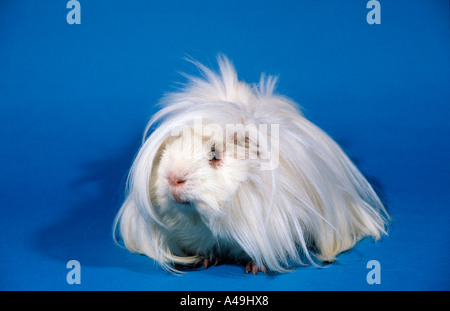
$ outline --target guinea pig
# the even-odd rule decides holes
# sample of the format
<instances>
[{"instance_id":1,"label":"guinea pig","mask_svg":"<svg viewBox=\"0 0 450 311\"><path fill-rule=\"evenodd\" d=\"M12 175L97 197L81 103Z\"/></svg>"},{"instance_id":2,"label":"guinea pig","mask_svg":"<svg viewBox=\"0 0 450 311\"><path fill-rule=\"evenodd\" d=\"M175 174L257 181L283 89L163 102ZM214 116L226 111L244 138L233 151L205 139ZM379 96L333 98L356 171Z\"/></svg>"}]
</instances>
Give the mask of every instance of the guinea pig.
<instances>
[{"instance_id":1,"label":"guinea pig","mask_svg":"<svg viewBox=\"0 0 450 311\"><path fill-rule=\"evenodd\" d=\"M191 60L202 74L198 77L186 75L188 81L182 89L164 96L160 103L162 107L151 119L146 127L143 142L133 162L127 181L125 200L116 217L113 231L117 242L117 227L125 247L133 252L144 254L153 259L169 272L180 272L179 266L209 265L225 262L243 263L246 272L287 272L300 265L311 264L319 266L321 262L333 262L338 254L353 247L361 238L372 237L376 240L387 233L389 216L379 198L369 183L338 145L323 131L306 119L295 102L275 92L276 78L262 74L258 84L248 84L239 80L233 65L225 56L219 56L217 72Z\"/></svg>"}]
</instances>

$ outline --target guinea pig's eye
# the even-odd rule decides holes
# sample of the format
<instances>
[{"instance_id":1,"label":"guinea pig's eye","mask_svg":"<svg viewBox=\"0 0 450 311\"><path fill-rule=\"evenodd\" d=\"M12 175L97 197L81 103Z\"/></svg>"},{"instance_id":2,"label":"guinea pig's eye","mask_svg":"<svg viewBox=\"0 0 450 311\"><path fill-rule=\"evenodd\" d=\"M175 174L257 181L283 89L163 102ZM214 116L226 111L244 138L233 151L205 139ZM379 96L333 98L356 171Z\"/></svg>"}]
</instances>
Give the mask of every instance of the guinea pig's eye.
<instances>
[{"instance_id":1,"label":"guinea pig's eye","mask_svg":"<svg viewBox=\"0 0 450 311\"><path fill-rule=\"evenodd\" d=\"M209 158L210 163L213 167L217 167L220 163L221 159L220 158L220 154L218 150L216 150L216 147L214 143L211 147Z\"/></svg>"}]
</instances>

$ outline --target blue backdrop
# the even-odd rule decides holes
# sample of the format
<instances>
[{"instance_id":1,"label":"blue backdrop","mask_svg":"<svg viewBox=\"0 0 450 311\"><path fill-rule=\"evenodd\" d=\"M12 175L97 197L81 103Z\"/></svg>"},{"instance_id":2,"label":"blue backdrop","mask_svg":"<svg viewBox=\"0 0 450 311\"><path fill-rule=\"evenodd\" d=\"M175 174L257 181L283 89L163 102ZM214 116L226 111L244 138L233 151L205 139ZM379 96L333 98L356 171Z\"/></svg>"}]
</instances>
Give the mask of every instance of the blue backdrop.
<instances>
[{"instance_id":1,"label":"blue backdrop","mask_svg":"<svg viewBox=\"0 0 450 311\"><path fill-rule=\"evenodd\" d=\"M67 1L4 1L0 5L0 284L2 290L312 290L405 290L450 289L449 247L450 185L450 25L448 1L381 0L381 24L367 24L367 0L349 1L131 1L81 0L81 24L67 24ZM393 219L388 236L376 243L366 239L325 268L305 267L284 275L245 275L241 266L223 265L178 276L167 274L146 257L133 254L115 245L111 237L111 224L123 198L123 184L146 123L154 112L157 100L183 79L177 72L193 70L182 58L187 55L212 65L218 52L226 54L235 64L242 80L256 83L261 72L280 75L278 90L301 104L307 116L337 140L380 192ZM68 285L66 263L73 259L81 263L81 285ZM381 267L381 284L369 285L366 280L368 260L377 260Z\"/></svg>"}]
</instances>

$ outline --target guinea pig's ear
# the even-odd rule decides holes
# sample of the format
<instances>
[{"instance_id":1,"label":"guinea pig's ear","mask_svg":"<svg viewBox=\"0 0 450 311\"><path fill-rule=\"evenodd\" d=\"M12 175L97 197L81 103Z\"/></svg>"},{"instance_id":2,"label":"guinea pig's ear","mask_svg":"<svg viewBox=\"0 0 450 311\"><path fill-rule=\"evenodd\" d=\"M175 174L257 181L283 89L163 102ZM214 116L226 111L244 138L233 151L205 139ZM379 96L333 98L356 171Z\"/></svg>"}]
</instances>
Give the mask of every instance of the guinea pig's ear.
<instances>
[{"instance_id":1,"label":"guinea pig's ear","mask_svg":"<svg viewBox=\"0 0 450 311\"><path fill-rule=\"evenodd\" d=\"M241 134L240 136L236 131L233 135L233 141L234 145L246 148L246 149L249 148L250 144L250 140L247 132L243 135Z\"/></svg>"},{"instance_id":2,"label":"guinea pig's ear","mask_svg":"<svg viewBox=\"0 0 450 311\"><path fill-rule=\"evenodd\" d=\"M234 154L236 158L243 159L255 159L259 158L259 144L257 138L251 136L246 132L241 133L235 132L232 137L234 148Z\"/></svg>"}]
</instances>

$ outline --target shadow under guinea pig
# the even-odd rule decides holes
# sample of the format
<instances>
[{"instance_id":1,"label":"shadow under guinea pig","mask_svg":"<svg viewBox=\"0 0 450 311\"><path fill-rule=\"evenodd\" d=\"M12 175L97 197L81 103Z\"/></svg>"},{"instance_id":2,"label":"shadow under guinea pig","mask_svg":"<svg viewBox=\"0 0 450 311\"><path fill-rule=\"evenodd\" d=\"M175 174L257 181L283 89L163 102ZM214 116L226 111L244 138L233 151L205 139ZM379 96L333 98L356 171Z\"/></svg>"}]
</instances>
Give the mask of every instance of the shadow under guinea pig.
<instances>
[{"instance_id":1,"label":"shadow under guinea pig","mask_svg":"<svg viewBox=\"0 0 450 311\"><path fill-rule=\"evenodd\" d=\"M72 259L77 260L84 266L109 267L113 266L122 267L139 272L150 272L160 268L147 257L132 255L127 250L116 245L112 236L112 224L124 198L124 191L128 172L134 157L140 145L142 137L140 133L138 133L129 139L127 145L117 148L117 154L109 154L103 158L98 159L80 165L80 171L84 173L82 177L72 182L70 186L75 191L80 188L89 189L88 194L82 197L69 208L65 217L58 221L38 231L32 238L32 246L45 255L65 263Z\"/></svg>"}]
</instances>

